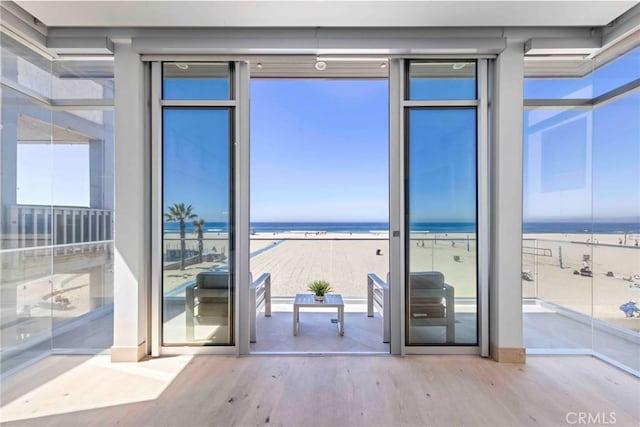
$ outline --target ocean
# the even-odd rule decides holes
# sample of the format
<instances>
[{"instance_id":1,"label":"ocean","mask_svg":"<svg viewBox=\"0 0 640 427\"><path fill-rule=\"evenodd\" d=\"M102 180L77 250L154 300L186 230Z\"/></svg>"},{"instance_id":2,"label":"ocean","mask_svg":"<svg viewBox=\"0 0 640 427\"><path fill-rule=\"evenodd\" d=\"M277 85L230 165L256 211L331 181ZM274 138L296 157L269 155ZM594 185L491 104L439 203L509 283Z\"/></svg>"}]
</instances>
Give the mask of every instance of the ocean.
<instances>
[{"instance_id":1,"label":"ocean","mask_svg":"<svg viewBox=\"0 0 640 427\"><path fill-rule=\"evenodd\" d=\"M250 227L252 232L260 233L287 232L314 232L349 233L387 232L390 225L386 222L251 222ZM626 234L640 234L640 222L524 222L523 227L524 233L552 233L565 234L569 233ZM411 230L416 232L445 233L474 233L476 229L475 223L455 222L416 222L411 224ZM228 232L228 223L208 222L204 226L205 233ZM179 223L164 223L164 233L179 233ZM187 223L186 228L187 233L194 233L193 224Z\"/></svg>"}]
</instances>

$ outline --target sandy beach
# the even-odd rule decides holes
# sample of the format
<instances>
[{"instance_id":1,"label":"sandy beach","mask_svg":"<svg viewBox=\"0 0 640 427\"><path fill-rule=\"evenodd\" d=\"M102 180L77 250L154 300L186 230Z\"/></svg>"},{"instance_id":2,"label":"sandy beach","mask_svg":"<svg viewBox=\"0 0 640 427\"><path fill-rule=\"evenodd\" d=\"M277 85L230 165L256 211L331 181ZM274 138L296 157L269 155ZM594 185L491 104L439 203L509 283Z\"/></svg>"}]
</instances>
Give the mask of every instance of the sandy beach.
<instances>
[{"instance_id":1,"label":"sandy beach","mask_svg":"<svg viewBox=\"0 0 640 427\"><path fill-rule=\"evenodd\" d=\"M623 327L640 331L640 318L625 318L618 306L630 300L640 301L640 249L630 240L626 246L619 244L620 234L609 234L595 235L592 242L589 235L579 234L526 234L523 243L523 271L531 274L532 281L523 280L523 296L539 298ZM592 271L592 277L576 274L587 262ZM560 253L562 257L562 269L560 262Z\"/></svg>"},{"instance_id":2,"label":"sandy beach","mask_svg":"<svg viewBox=\"0 0 640 427\"><path fill-rule=\"evenodd\" d=\"M592 236L583 234L529 234L524 236L523 245L522 269L532 280L521 280L523 297L535 297L640 332L640 318L627 319L619 309L620 305L630 300L640 301L640 249L635 247L635 241L628 236L626 246L618 244L622 235L595 235L593 241L586 242ZM288 233L264 233L251 236L250 247L251 254L250 267L254 278L267 271L272 274L272 295L277 296L290 296L305 291L311 281L321 279L330 281L335 292L345 296L366 297L366 275L372 271L385 280L388 270L388 235L384 233ZM412 271L442 271L448 283L454 286L456 297L476 297L476 247L473 234L444 234L412 233L409 257ZM55 310L58 317L73 317L90 310L90 275L84 270L75 274L55 274L51 284L48 277L20 283L17 294L17 307L20 312L25 305L32 307L32 316L48 310L39 303L45 295L58 291L71 302L68 310ZM221 255L220 259L187 266L183 271L177 269L164 271L164 293L194 279L199 272L225 266L228 255L228 242L224 233L206 233L204 243L205 252L214 250ZM588 277L573 273L582 267L586 258L594 277ZM197 250L197 235L187 235L187 249ZM104 298L111 299L111 279L105 278ZM179 249L179 238L166 240L165 248ZM562 253L562 269L559 263Z\"/></svg>"}]
</instances>

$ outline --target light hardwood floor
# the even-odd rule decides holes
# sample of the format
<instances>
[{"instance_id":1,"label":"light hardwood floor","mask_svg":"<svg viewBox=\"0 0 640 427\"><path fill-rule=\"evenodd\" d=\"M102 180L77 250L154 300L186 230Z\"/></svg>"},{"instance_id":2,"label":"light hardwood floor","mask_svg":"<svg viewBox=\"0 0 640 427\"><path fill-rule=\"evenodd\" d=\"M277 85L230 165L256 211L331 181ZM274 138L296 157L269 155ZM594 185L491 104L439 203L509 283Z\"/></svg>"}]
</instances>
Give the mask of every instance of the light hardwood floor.
<instances>
[{"instance_id":1,"label":"light hardwood floor","mask_svg":"<svg viewBox=\"0 0 640 427\"><path fill-rule=\"evenodd\" d=\"M609 425L637 427L640 423L640 380L591 357L529 357L526 365L502 364L477 357L459 356L415 356L409 357L373 356L257 356L243 357L183 356L154 359L137 364L111 364L106 356L88 357L52 356L3 382L2 420L8 425L41 426L221 426L234 425L335 426L554 426L569 425L582 413L588 413Z\"/></svg>"}]
</instances>

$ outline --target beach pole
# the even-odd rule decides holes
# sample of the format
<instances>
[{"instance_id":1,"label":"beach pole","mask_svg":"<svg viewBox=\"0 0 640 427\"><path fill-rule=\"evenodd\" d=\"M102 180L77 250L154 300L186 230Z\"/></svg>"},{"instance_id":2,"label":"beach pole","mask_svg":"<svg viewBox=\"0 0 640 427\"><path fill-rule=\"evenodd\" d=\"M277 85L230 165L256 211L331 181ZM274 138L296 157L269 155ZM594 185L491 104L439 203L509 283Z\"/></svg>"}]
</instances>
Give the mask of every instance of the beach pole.
<instances>
[{"instance_id":1,"label":"beach pole","mask_svg":"<svg viewBox=\"0 0 640 427\"><path fill-rule=\"evenodd\" d=\"M470 252L470 248L469 235L467 235L467 251Z\"/></svg>"},{"instance_id":2,"label":"beach pole","mask_svg":"<svg viewBox=\"0 0 640 427\"><path fill-rule=\"evenodd\" d=\"M559 246L558 251L559 261L559 265L560 269L563 269L562 252L562 246Z\"/></svg>"}]
</instances>

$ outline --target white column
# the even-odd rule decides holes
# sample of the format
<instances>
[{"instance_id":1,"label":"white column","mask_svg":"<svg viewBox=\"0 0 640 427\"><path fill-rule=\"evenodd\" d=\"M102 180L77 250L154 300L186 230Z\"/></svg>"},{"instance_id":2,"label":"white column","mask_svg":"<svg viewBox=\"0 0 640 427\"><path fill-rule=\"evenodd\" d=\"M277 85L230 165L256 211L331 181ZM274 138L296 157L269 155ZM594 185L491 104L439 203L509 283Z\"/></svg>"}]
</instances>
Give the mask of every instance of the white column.
<instances>
[{"instance_id":1,"label":"white column","mask_svg":"<svg viewBox=\"0 0 640 427\"><path fill-rule=\"evenodd\" d=\"M522 231L522 199L523 89L523 42L508 41L506 49L499 55L496 64L493 110L494 120L494 134L491 157L492 183L491 222L492 227L491 250L490 295L491 317L491 355L495 360L503 362L524 362L525 358L523 338L521 273Z\"/></svg>"},{"instance_id":2,"label":"white column","mask_svg":"<svg viewBox=\"0 0 640 427\"><path fill-rule=\"evenodd\" d=\"M236 250L235 254L236 260L236 292L238 296L237 311L236 315L238 330L236 334L239 354L249 354L250 331L249 313L250 309L249 298L249 285L251 281L249 254L249 169L249 85L249 64L245 62L238 62L236 80L239 104L236 110L236 131L235 135L236 157L235 171L236 185L235 193L236 211L235 225L236 237Z\"/></svg>"},{"instance_id":3,"label":"white column","mask_svg":"<svg viewBox=\"0 0 640 427\"><path fill-rule=\"evenodd\" d=\"M111 353L111 361L138 361L148 354L147 331L148 314L147 307L148 272L150 267L149 249L150 239L147 231L150 218L149 145L145 140L145 87L144 68L138 54L132 51L130 41L115 43L115 214L114 267L114 341Z\"/></svg>"}]
</instances>

